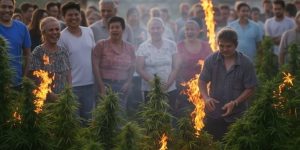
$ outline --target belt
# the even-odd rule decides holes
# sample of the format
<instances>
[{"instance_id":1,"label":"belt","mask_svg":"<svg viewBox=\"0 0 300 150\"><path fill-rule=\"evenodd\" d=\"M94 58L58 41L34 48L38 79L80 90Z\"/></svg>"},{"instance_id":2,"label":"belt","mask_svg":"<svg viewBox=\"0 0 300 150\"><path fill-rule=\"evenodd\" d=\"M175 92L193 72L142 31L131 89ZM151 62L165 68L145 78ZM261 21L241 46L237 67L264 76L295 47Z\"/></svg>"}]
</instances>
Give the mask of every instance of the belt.
<instances>
[{"instance_id":1,"label":"belt","mask_svg":"<svg viewBox=\"0 0 300 150\"><path fill-rule=\"evenodd\" d=\"M108 79L101 79L105 82L116 83L123 83L127 80L122 80Z\"/></svg>"}]
</instances>

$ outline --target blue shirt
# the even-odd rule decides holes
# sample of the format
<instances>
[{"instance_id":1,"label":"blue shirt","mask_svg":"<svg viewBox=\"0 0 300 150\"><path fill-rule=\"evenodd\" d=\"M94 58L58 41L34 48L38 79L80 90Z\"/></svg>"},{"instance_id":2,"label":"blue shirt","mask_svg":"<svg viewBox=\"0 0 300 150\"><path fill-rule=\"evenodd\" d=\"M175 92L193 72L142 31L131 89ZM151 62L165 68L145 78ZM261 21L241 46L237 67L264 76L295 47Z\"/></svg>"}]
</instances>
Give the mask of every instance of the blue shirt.
<instances>
[{"instance_id":1,"label":"blue shirt","mask_svg":"<svg viewBox=\"0 0 300 150\"><path fill-rule=\"evenodd\" d=\"M8 52L10 59L10 63L11 67L15 73L15 75L13 79L13 82L14 86L18 85L21 83L23 71L22 70L22 61L23 49L26 48L30 48L31 46L31 42L29 33L27 27L22 23L18 21L14 20L13 19L11 27L2 26L4 25L0 24L0 35L2 35L8 42L9 49Z\"/></svg>"},{"instance_id":2,"label":"blue shirt","mask_svg":"<svg viewBox=\"0 0 300 150\"><path fill-rule=\"evenodd\" d=\"M235 20L235 21L230 22L228 26L237 32L238 38L238 45L237 50L238 50L243 53L251 59L252 61L253 62L256 56L257 50L257 42L261 41L262 39L263 34L260 28L259 29L259 25L251 20L248 20L248 24L246 26L242 27L239 22L239 20Z\"/></svg>"}]
</instances>

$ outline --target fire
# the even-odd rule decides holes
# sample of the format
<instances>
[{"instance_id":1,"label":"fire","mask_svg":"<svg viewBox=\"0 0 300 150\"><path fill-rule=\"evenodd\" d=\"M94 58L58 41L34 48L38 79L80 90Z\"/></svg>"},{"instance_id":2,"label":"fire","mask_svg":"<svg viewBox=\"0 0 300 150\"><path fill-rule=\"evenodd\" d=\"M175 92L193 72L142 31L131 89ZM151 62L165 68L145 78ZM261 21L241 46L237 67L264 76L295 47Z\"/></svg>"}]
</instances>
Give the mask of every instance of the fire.
<instances>
[{"instance_id":1,"label":"fire","mask_svg":"<svg viewBox=\"0 0 300 150\"><path fill-rule=\"evenodd\" d=\"M50 64L49 57L47 55L43 55L44 66L45 65L46 65Z\"/></svg>"},{"instance_id":2,"label":"fire","mask_svg":"<svg viewBox=\"0 0 300 150\"><path fill-rule=\"evenodd\" d=\"M21 116L18 112L18 106L16 109L17 111L13 113L13 116L15 120L20 121L21 121Z\"/></svg>"},{"instance_id":3,"label":"fire","mask_svg":"<svg viewBox=\"0 0 300 150\"><path fill-rule=\"evenodd\" d=\"M205 21L207 28L208 32L207 30L207 35L209 39L209 43L212 50L212 51L216 51L217 49L217 47L215 39L215 29L214 12L213 5L211 0L201 0L201 5L204 11L205 15Z\"/></svg>"},{"instance_id":4,"label":"fire","mask_svg":"<svg viewBox=\"0 0 300 150\"><path fill-rule=\"evenodd\" d=\"M195 105L195 109L194 110L191 114L191 117L193 118L194 126L195 130L196 128L196 135L200 135L200 132L204 126L203 120L205 116L205 112L204 111L205 105L204 101L201 96L198 84L199 80L199 74L197 74L196 76L189 81L187 82L181 83L182 86L186 87L186 90L182 91L182 93L187 95L188 96L188 100ZM201 59L198 63L199 64L202 66L203 62Z\"/></svg>"},{"instance_id":5,"label":"fire","mask_svg":"<svg viewBox=\"0 0 300 150\"><path fill-rule=\"evenodd\" d=\"M161 143L161 148L158 150L167 150L168 149L167 146L167 142L168 138L165 133L164 133L161 138L160 145Z\"/></svg>"},{"instance_id":6,"label":"fire","mask_svg":"<svg viewBox=\"0 0 300 150\"><path fill-rule=\"evenodd\" d=\"M291 88L293 85L293 80L296 78L294 77L289 73L287 73L283 72L283 82L279 85L278 90L279 91L274 91L274 97L278 99L279 100L278 104L275 104L274 107L277 108L282 108L284 103L287 101L283 96L281 96L282 93L286 87Z\"/></svg>"}]
</instances>

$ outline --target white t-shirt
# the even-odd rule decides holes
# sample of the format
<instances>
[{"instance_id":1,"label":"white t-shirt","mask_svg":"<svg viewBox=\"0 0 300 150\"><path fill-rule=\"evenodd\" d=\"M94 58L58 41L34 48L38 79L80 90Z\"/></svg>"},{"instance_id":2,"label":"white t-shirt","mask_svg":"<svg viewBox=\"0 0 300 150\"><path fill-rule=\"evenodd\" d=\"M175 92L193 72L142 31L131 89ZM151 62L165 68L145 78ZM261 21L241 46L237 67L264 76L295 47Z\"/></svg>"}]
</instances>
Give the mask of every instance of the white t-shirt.
<instances>
[{"instance_id":1,"label":"white t-shirt","mask_svg":"<svg viewBox=\"0 0 300 150\"><path fill-rule=\"evenodd\" d=\"M94 84L94 78L92 70L92 63L91 56L92 50L95 46L95 43L93 33L91 29L89 28L80 26L80 27L82 34L79 38L71 34L67 28L62 31L61 30L61 35L57 45L59 45L66 48L69 52L69 57L71 65L72 83L72 87Z\"/></svg>"},{"instance_id":2,"label":"white t-shirt","mask_svg":"<svg viewBox=\"0 0 300 150\"><path fill-rule=\"evenodd\" d=\"M151 40L148 40L141 44L138 49L137 52L136 56L144 56L144 63L145 71L150 74L154 76L155 73L159 78L160 78L162 82L166 83L170 74L172 70L172 58L175 53L177 53L177 48L176 43L170 40L164 39L163 40L163 45L159 49L157 48L151 44ZM151 89L151 85L147 82L148 81L142 80L142 91L150 91ZM169 92L176 89L175 82L172 84L167 91L168 92Z\"/></svg>"},{"instance_id":3,"label":"white t-shirt","mask_svg":"<svg viewBox=\"0 0 300 150\"><path fill-rule=\"evenodd\" d=\"M286 17L281 21L277 21L276 22L275 17L273 17L266 20L264 28L265 28L265 34L266 36L275 37L281 36L284 32L293 28L294 28L295 24L294 20L290 18ZM276 46L275 44L274 49L274 51L277 56L279 52L279 50L278 46Z\"/></svg>"}]
</instances>

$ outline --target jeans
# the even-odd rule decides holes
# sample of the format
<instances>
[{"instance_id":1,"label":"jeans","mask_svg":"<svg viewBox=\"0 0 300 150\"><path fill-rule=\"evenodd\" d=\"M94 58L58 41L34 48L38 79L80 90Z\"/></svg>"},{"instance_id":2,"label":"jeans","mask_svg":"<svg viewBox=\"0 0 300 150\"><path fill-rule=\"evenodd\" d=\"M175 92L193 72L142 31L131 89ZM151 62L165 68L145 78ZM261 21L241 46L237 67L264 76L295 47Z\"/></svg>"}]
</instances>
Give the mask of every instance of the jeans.
<instances>
[{"instance_id":1,"label":"jeans","mask_svg":"<svg viewBox=\"0 0 300 150\"><path fill-rule=\"evenodd\" d=\"M122 111L126 111L127 99L127 93L122 92L121 90L123 86L126 81L127 80L115 80L103 79L103 81L106 87L111 87L112 91L118 94L119 100L119 105Z\"/></svg>"},{"instance_id":2,"label":"jeans","mask_svg":"<svg viewBox=\"0 0 300 150\"><path fill-rule=\"evenodd\" d=\"M77 97L77 99L79 103L79 107L78 112L80 117L84 119L86 121L92 118L92 111L95 107L96 97L96 93L95 86L92 84L88 85L80 86L73 87L73 92Z\"/></svg>"}]
</instances>

